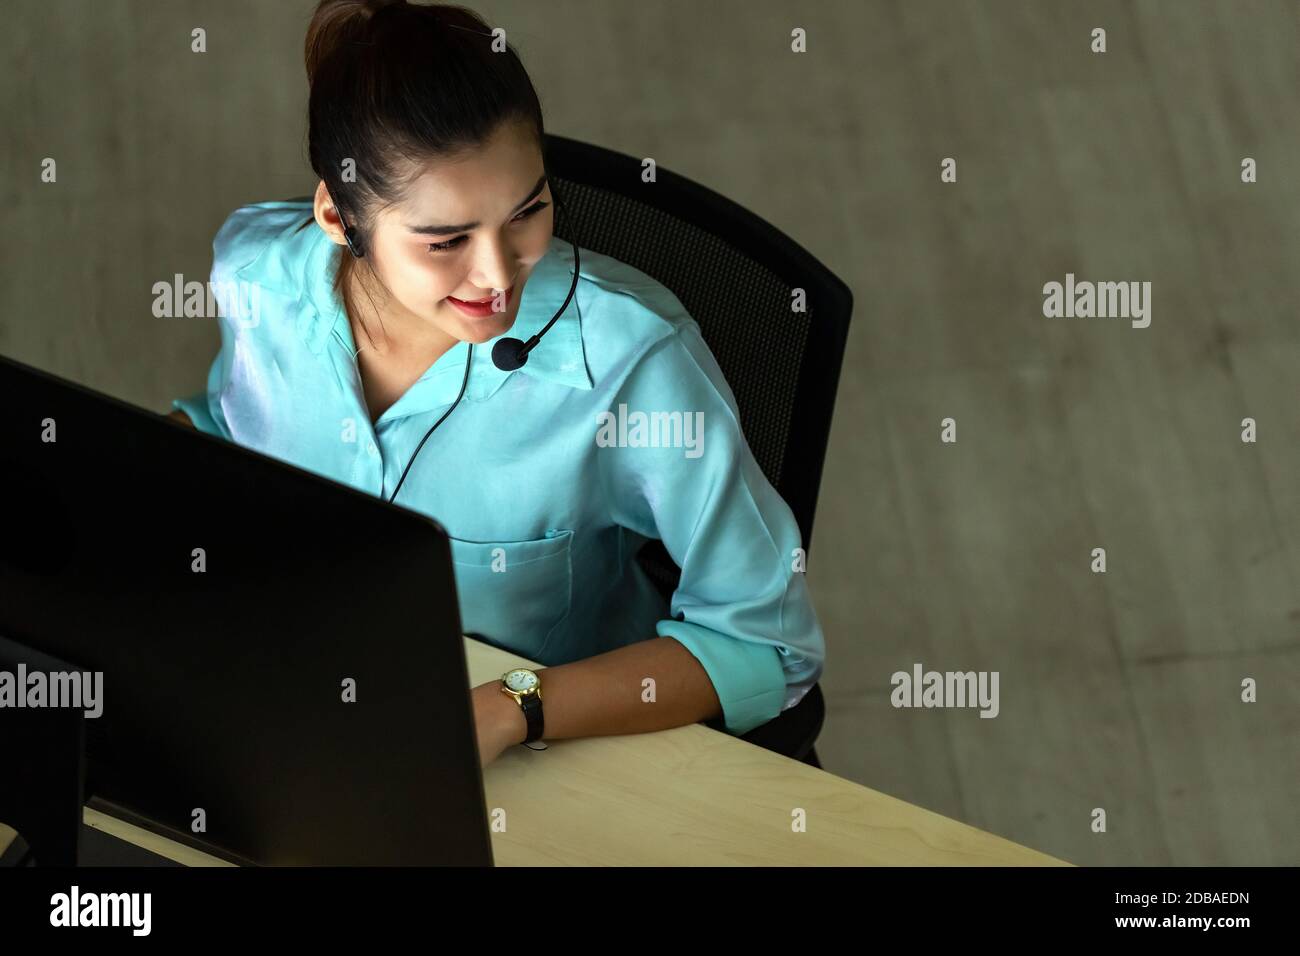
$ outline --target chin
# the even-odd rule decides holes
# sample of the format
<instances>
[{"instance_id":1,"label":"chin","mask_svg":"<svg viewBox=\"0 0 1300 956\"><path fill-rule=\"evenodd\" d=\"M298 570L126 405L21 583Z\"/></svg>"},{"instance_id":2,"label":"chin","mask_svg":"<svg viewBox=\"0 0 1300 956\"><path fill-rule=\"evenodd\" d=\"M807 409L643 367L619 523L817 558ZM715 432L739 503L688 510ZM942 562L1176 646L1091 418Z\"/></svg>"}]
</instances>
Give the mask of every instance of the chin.
<instances>
[{"instance_id":1,"label":"chin","mask_svg":"<svg viewBox=\"0 0 1300 956\"><path fill-rule=\"evenodd\" d=\"M464 339L472 344L480 345L508 332L514 326L514 319L512 316L509 322L487 322L470 325L465 329Z\"/></svg>"}]
</instances>

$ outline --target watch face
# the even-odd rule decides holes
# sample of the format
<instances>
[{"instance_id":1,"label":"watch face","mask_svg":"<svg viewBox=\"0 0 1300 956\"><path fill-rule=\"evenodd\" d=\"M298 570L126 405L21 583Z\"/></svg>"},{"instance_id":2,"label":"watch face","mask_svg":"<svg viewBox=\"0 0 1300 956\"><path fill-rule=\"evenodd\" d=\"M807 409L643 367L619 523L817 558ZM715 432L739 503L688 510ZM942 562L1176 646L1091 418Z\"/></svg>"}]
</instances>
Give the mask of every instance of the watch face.
<instances>
[{"instance_id":1,"label":"watch face","mask_svg":"<svg viewBox=\"0 0 1300 956\"><path fill-rule=\"evenodd\" d=\"M508 672L505 677L505 683L511 690L521 693L535 688L538 684L538 676L530 670L521 668Z\"/></svg>"}]
</instances>

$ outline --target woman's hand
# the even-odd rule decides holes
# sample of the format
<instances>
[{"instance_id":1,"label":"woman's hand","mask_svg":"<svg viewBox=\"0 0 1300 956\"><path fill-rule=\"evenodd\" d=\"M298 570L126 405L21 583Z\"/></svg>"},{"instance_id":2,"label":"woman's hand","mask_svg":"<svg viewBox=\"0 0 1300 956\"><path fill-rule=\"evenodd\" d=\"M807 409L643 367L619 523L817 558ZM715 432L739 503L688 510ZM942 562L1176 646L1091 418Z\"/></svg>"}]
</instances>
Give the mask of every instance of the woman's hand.
<instances>
[{"instance_id":1,"label":"woman's hand","mask_svg":"<svg viewBox=\"0 0 1300 956\"><path fill-rule=\"evenodd\" d=\"M521 708L513 698L501 690L502 683L498 680L472 688L472 698L478 749L481 766L486 767L509 746L522 743L527 734L527 724Z\"/></svg>"}]
</instances>

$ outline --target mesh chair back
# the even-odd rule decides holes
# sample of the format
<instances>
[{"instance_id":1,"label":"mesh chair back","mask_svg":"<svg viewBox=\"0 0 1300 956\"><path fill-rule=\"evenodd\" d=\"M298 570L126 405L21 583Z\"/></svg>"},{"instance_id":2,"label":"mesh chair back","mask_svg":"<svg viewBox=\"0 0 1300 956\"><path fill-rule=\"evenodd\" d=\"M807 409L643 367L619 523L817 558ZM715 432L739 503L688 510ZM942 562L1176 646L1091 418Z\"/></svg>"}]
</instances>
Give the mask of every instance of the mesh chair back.
<instances>
[{"instance_id":1,"label":"mesh chair back","mask_svg":"<svg viewBox=\"0 0 1300 956\"><path fill-rule=\"evenodd\" d=\"M852 305L851 291L841 280L783 233L727 198L660 167L653 183L642 182L642 160L550 133L546 138L546 164L553 190L559 192L571 220L557 215L555 234L639 269L673 291L697 323L736 397L745 437L762 471L792 509L806 553L810 545L813 520ZM651 541L637 558L667 597L675 589L680 572L659 541ZM796 288L803 290L803 312L794 309Z\"/></svg>"}]
</instances>

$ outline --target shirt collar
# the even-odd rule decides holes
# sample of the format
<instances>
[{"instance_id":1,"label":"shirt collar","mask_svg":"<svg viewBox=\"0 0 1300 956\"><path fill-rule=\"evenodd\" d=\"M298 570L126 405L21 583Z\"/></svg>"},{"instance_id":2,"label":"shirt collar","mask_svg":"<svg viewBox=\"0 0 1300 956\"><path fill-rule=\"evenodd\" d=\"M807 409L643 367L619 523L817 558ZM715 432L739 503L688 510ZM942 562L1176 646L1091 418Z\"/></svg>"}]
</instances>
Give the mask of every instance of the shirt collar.
<instances>
[{"instance_id":1,"label":"shirt collar","mask_svg":"<svg viewBox=\"0 0 1300 956\"><path fill-rule=\"evenodd\" d=\"M335 260L338 248L314 222L297 232L297 223L266 246L256 259L236 272L240 279L258 283L261 288L295 298L299 306L295 320L296 332L314 354L321 355L332 339L343 346L351 358L356 349L340 298L333 288ZM574 258L572 244L553 235L545 255L534 266L523 291L514 325L504 334L474 347L474 360L465 398L479 402L492 396L512 373L499 370L491 360L492 348L500 338L514 337L524 341L542 329L564 302L573 279ZM532 378L589 391L594 387L587 367L581 329L582 285L580 280L571 302L528 355L526 364L519 371ZM452 399L459 391L468 344L462 341L445 353L390 411L413 414L432 399L436 408L443 389L418 389L428 382L440 384L455 377ZM448 369L459 373L448 377Z\"/></svg>"}]
</instances>

